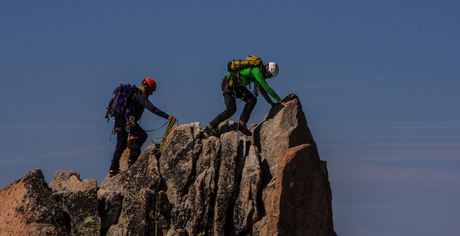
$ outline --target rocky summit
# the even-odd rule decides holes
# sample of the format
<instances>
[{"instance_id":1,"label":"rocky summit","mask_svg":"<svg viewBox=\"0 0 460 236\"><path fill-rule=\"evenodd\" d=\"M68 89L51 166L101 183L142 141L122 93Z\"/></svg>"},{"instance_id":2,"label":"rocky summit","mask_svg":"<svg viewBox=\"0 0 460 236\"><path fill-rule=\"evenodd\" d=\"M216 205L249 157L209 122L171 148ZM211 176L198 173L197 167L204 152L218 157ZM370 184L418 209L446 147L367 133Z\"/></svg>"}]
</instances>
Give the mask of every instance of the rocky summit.
<instances>
[{"instance_id":1,"label":"rocky summit","mask_svg":"<svg viewBox=\"0 0 460 236\"><path fill-rule=\"evenodd\" d=\"M317 148L308 126L301 104L295 95L287 95L283 101L291 101L290 106L275 105L260 124L248 126L254 136L239 136L234 122L227 122L220 127L221 138L204 135L199 122L176 126L169 135L162 153L158 153L154 145L147 146L135 164L128 168L127 163L128 149L122 156L121 173L111 178L107 177L97 188L96 180L80 180L80 173L60 170L55 175L49 187L40 169L34 169L25 176L0 190L0 235L153 235L157 236L216 235L228 236L239 235L288 235L335 236L332 217L332 195L325 161L320 160Z\"/></svg>"}]
</instances>

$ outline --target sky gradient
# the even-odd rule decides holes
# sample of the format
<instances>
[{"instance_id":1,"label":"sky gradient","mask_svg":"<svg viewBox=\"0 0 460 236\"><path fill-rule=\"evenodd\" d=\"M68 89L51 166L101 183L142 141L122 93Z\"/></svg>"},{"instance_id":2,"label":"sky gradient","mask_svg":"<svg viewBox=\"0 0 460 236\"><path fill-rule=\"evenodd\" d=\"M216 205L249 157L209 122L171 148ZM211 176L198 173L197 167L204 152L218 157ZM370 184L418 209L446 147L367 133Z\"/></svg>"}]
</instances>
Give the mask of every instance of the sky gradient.
<instances>
[{"instance_id":1,"label":"sky gradient","mask_svg":"<svg viewBox=\"0 0 460 236\"><path fill-rule=\"evenodd\" d=\"M265 62L276 61L280 67L280 75L267 81L281 97L293 92L299 97L322 160L327 160L332 191L335 232L341 236L405 236L458 235L460 214L460 18L458 1L378 1L374 0L342 1L236 1L230 2L210 1L0 1L0 68L2 112L0 127L2 131L0 159L0 189L34 169L41 168L49 184L58 169L78 171L83 179L97 179L99 185L107 174L116 141L109 141L112 124L104 119L105 110L112 91L121 82L139 85L146 76L156 80L159 89L149 98L159 108L178 119L180 125L200 121L202 128L224 109L220 86L228 60L243 59L250 54L260 56ZM271 107L261 96L248 124L259 123ZM141 122L142 128L149 130L159 127L167 121L146 111ZM149 133L149 139L161 136L165 130ZM242 102L232 119L236 120L244 107Z\"/></svg>"}]
</instances>

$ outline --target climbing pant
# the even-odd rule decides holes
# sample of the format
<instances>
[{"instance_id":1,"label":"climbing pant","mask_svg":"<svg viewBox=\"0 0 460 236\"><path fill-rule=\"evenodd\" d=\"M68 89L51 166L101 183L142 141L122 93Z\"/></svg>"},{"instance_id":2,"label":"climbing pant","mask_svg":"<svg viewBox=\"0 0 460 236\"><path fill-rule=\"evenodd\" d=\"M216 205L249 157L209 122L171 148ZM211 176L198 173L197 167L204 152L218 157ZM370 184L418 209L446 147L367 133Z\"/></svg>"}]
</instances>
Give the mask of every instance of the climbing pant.
<instances>
[{"instance_id":1,"label":"climbing pant","mask_svg":"<svg viewBox=\"0 0 460 236\"><path fill-rule=\"evenodd\" d=\"M213 120L209 124L214 128L218 127L220 123L228 119L236 113L237 107L236 98L242 99L246 103L242 113L239 119L246 124L249 121L251 113L253 110L257 102L257 98L245 87L232 87L228 86L227 80L225 77L222 83L222 89L224 100L226 106L226 110L221 113Z\"/></svg>"},{"instance_id":2,"label":"climbing pant","mask_svg":"<svg viewBox=\"0 0 460 236\"><path fill-rule=\"evenodd\" d=\"M136 137L136 138L128 141L128 137L129 133L123 128L116 128L117 140L116 148L113 155L112 163L110 169L115 170L119 168L119 161L126 147L130 149L129 159L135 162L140 154L141 148L144 143L147 139L148 135L137 123L136 125L130 128L130 134ZM123 127L126 125L126 121L127 120L123 119L115 120L115 127Z\"/></svg>"}]
</instances>

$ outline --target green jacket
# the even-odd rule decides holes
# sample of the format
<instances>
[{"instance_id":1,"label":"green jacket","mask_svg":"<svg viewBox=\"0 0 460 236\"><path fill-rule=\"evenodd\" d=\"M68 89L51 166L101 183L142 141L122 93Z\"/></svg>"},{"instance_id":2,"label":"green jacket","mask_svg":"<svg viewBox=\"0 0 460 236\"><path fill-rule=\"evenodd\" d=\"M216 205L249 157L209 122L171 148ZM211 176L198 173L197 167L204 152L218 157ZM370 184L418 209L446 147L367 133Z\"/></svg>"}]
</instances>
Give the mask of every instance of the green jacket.
<instances>
[{"instance_id":1,"label":"green jacket","mask_svg":"<svg viewBox=\"0 0 460 236\"><path fill-rule=\"evenodd\" d=\"M271 98L267 95L269 95L275 99L279 104L282 100L276 93L268 84L265 80L265 78L263 74L260 70L260 69L256 67L254 68L247 68L240 71L240 76L236 75L239 79L239 83L235 83L235 82L232 77L229 72L228 74L227 72L226 77L234 82L236 87L245 87L251 83L254 82L258 82L259 84L259 90L267 102L271 104L272 102Z\"/></svg>"}]
</instances>

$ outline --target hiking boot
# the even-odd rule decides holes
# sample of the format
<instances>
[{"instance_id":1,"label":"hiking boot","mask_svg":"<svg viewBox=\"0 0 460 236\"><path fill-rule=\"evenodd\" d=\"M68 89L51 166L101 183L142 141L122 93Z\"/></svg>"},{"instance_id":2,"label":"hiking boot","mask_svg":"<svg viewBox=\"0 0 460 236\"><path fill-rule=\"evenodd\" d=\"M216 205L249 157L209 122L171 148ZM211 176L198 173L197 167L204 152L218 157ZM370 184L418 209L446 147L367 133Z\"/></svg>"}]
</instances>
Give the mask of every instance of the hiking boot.
<instances>
[{"instance_id":1,"label":"hiking boot","mask_svg":"<svg viewBox=\"0 0 460 236\"><path fill-rule=\"evenodd\" d=\"M137 160L128 159L128 167L131 167L136 161Z\"/></svg>"},{"instance_id":2,"label":"hiking boot","mask_svg":"<svg viewBox=\"0 0 460 236\"><path fill-rule=\"evenodd\" d=\"M245 122L239 121L237 126L237 130L241 131L242 133L243 134L247 136L252 136L252 134L250 130L248 129L244 123Z\"/></svg>"},{"instance_id":3,"label":"hiking boot","mask_svg":"<svg viewBox=\"0 0 460 236\"><path fill-rule=\"evenodd\" d=\"M120 173L120 171L121 170L117 169L112 170L112 168L109 172L109 177L112 177Z\"/></svg>"},{"instance_id":4,"label":"hiking boot","mask_svg":"<svg viewBox=\"0 0 460 236\"><path fill-rule=\"evenodd\" d=\"M214 129L208 125L204 130L203 132L216 137L219 138L220 138L220 133L219 133Z\"/></svg>"}]
</instances>

